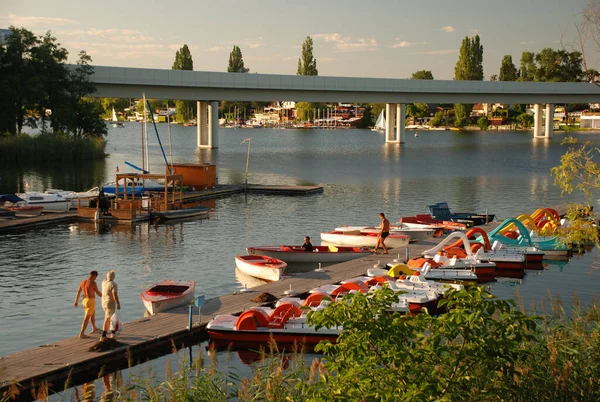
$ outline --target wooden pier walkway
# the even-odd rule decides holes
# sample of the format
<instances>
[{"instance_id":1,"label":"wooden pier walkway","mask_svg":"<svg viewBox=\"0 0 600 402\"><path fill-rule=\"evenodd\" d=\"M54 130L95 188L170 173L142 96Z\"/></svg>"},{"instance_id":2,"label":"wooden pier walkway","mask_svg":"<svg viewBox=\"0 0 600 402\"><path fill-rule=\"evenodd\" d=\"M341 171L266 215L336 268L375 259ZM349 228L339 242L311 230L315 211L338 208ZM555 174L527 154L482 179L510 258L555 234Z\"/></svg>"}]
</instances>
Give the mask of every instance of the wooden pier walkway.
<instances>
[{"instance_id":1,"label":"wooden pier walkway","mask_svg":"<svg viewBox=\"0 0 600 402\"><path fill-rule=\"evenodd\" d=\"M196 308L193 327L188 331L188 307L183 307L151 317L142 318L124 324L122 333L117 339L125 346L105 352L89 352L88 349L97 341L98 337L86 339L72 338L5 356L0 358L0 396L10 388L11 384L18 383L21 394L27 401L30 394L43 383L47 383L50 390L63 390L68 379L70 386L97 378L101 370L113 370L142 362L160 355L169 353L175 345L179 347L194 343L207 337L205 326L217 314L236 314L258 304L251 300L263 292L268 292L278 298L286 297L285 292L291 288L297 294L302 294L317 286L334 283L356 276L365 275L368 269L379 263L386 264L399 257L403 261L408 250L409 257L421 256L422 252L438 244L444 237L411 244L405 248L392 249L388 255L375 254L362 258L329 266L321 272L312 271L294 275L279 281L256 287L247 292L238 292L208 299L202 308L201 322L198 322L198 314ZM488 232L497 226L498 222L478 226ZM557 206L558 213L564 213L566 208Z\"/></svg>"},{"instance_id":2,"label":"wooden pier walkway","mask_svg":"<svg viewBox=\"0 0 600 402\"><path fill-rule=\"evenodd\" d=\"M0 219L0 234L5 233L24 230L61 223L68 223L77 221L77 211L70 211L61 213L45 213L39 216L26 218ZM295 186L273 185L264 185L248 184L247 189L247 194L281 195L279 196L301 196L321 193L325 190L320 186ZM246 190L245 184L234 184L232 185L220 185L215 188L197 191L191 191L183 194L184 202L194 202L222 198L238 194L243 194Z\"/></svg>"}]
</instances>

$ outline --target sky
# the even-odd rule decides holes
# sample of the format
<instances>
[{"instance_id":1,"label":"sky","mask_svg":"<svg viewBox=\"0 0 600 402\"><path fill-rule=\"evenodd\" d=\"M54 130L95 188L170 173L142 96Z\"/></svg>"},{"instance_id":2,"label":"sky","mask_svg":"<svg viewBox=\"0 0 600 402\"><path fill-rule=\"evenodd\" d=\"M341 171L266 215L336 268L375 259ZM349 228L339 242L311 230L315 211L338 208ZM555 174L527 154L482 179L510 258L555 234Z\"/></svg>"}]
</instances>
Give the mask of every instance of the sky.
<instances>
[{"instance_id":1,"label":"sky","mask_svg":"<svg viewBox=\"0 0 600 402\"><path fill-rule=\"evenodd\" d=\"M246 66L252 73L295 74L303 40L310 35L314 42L314 54L320 76L372 77L381 78L409 78L417 70L431 70L435 79L452 79L461 43L464 38L479 34L484 50L483 66L486 80L498 73L503 55L511 55L517 68L523 51L539 52L546 47L557 49L568 46L578 39L575 27L590 0L360 0L329 1L297 0L210 1L200 0L156 1L24 0L0 0L0 28L22 27L39 34L50 31L70 53L70 61L74 62L79 51L86 50L95 65L171 69L177 51L184 43L189 46L196 71L226 71L229 55L235 44L241 48ZM595 50L592 46L586 53L592 54Z\"/></svg>"}]
</instances>

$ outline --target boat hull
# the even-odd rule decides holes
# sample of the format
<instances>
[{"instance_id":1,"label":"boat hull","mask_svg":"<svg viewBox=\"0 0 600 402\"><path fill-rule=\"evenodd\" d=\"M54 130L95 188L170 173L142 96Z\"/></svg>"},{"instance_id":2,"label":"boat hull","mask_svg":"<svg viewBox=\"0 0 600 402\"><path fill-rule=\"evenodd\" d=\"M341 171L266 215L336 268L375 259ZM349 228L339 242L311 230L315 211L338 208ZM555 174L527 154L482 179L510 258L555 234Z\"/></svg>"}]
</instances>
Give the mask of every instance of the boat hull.
<instances>
[{"instance_id":1,"label":"boat hull","mask_svg":"<svg viewBox=\"0 0 600 402\"><path fill-rule=\"evenodd\" d=\"M150 315L155 315L161 312L167 311L174 308L188 304L194 299L195 293L195 281L175 281L167 280L158 283L150 287L141 293L140 296L146 309ZM160 290L174 289L172 288L177 287L183 291L177 293L168 291L162 291Z\"/></svg>"},{"instance_id":2,"label":"boat hull","mask_svg":"<svg viewBox=\"0 0 600 402\"><path fill-rule=\"evenodd\" d=\"M337 251L333 252L326 246L315 246L312 252L300 251L300 246L267 246L263 247L250 247L246 248L247 253L251 255L262 255L276 258L289 263L336 263L343 262L367 256L371 254L370 250L358 248L358 252L354 247L340 247Z\"/></svg>"},{"instance_id":3,"label":"boat hull","mask_svg":"<svg viewBox=\"0 0 600 402\"><path fill-rule=\"evenodd\" d=\"M409 242L414 242L427 240L433 237L436 231L435 229L429 228L415 228L396 226L390 226L390 234L395 235L405 235L410 237ZM354 234L365 233L377 236L381 230L379 228L364 226L349 226L347 227L340 227L335 229L336 232L341 232L349 234ZM387 245L387 238L386 240L386 247Z\"/></svg>"},{"instance_id":4,"label":"boat hull","mask_svg":"<svg viewBox=\"0 0 600 402\"><path fill-rule=\"evenodd\" d=\"M321 232L321 240L330 244L345 246L362 247L375 247L377 242L377 236L369 234L345 234L342 232ZM410 237L403 235L396 235L390 234L385 240L385 244L388 249L403 247L406 247L409 243Z\"/></svg>"},{"instance_id":5,"label":"boat hull","mask_svg":"<svg viewBox=\"0 0 600 402\"><path fill-rule=\"evenodd\" d=\"M235 259L236 267L243 273L247 275L267 281L272 282L280 280L287 266L287 263L281 260L261 255L250 255L248 256L236 256Z\"/></svg>"},{"instance_id":6,"label":"boat hull","mask_svg":"<svg viewBox=\"0 0 600 402\"><path fill-rule=\"evenodd\" d=\"M202 206L198 206L194 207L177 209L162 211L153 211L152 215L159 219L163 220L178 219L182 219L200 217L208 217L209 213L209 208Z\"/></svg>"}]
</instances>

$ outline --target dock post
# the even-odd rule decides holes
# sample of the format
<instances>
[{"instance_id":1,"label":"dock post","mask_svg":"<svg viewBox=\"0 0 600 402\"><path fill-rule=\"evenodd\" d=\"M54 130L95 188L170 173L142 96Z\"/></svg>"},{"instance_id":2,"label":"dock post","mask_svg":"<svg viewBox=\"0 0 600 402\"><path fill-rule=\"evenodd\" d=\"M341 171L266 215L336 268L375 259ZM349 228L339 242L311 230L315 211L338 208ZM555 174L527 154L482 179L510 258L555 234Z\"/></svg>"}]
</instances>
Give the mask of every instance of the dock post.
<instances>
[{"instance_id":1,"label":"dock post","mask_svg":"<svg viewBox=\"0 0 600 402\"><path fill-rule=\"evenodd\" d=\"M406 247L405 252L405 262L408 263L409 259L409 249L410 248Z\"/></svg>"},{"instance_id":2,"label":"dock post","mask_svg":"<svg viewBox=\"0 0 600 402\"><path fill-rule=\"evenodd\" d=\"M189 304L188 308L189 312L188 321L188 331L190 332L192 331L192 327L193 309L194 305L193 304Z\"/></svg>"}]
</instances>

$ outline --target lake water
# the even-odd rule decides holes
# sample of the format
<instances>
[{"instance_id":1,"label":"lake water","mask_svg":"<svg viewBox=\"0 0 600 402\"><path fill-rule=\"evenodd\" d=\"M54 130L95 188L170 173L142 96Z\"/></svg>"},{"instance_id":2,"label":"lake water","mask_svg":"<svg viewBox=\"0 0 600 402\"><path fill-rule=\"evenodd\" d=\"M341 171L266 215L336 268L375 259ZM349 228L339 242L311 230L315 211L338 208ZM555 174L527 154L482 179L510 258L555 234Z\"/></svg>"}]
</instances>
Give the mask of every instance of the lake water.
<instances>
[{"instance_id":1,"label":"lake water","mask_svg":"<svg viewBox=\"0 0 600 402\"><path fill-rule=\"evenodd\" d=\"M172 126L172 137L174 162L216 163L219 183L244 183L247 147L241 140L251 137L249 183L325 186L324 193L305 197L247 196L240 195L215 201L210 219L171 224L143 224L98 227L91 223L65 224L25 232L0 235L0 290L3 300L0 304L0 356L77 335L83 311L72 307L78 283L94 268L103 276L108 269L115 269L122 303L122 317L126 322L143 316L144 309L138 295L146 286L166 278L197 280L197 294L204 294L207 298L236 291L244 286L235 274L234 255L244 253L246 246L300 244L306 234L319 243L319 232L342 225L379 224L378 213L384 211L393 223L403 216L426 213L428 204L446 200L453 210L483 211L487 209L501 219L531 212L540 207L581 200L579 195L562 197L548 170L557 165L565 150L559 133L553 140L532 140L532 133L490 132L422 131L416 139L409 131L404 145L385 144L383 134L366 130L319 130L219 129L219 150L197 150L195 127ZM107 149L110 155L105 161L41 168L0 166L0 193L55 188L81 191L114 180L114 170L127 171L125 160L141 166L140 124L128 123L125 128L110 128ZM546 270L529 272L523 281L500 281L492 286L492 291L502 297L513 297L517 293L529 304L553 293L569 300L575 292L584 303L592 300L599 275L593 266L598 254L594 251L564 263L549 263ZM162 155L150 130L150 166L153 173L164 173ZM600 134L580 133L573 136L600 146ZM157 126L168 158L170 153L166 124ZM164 366L164 358L158 360L158 366Z\"/></svg>"}]
</instances>

